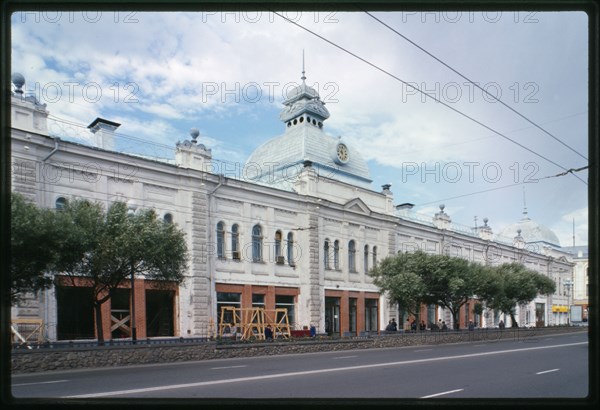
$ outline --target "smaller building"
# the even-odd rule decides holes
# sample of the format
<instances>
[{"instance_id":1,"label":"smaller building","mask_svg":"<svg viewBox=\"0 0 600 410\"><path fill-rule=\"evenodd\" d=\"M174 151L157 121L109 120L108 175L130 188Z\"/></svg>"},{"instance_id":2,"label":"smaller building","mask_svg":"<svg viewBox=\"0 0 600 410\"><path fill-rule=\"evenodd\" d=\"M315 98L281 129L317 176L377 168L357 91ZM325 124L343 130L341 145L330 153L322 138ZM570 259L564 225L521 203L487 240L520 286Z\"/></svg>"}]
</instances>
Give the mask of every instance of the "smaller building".
<instances>
[{"instance_id":1,"label":"smaller building","mask_svg":"<svg viewBox=\"0 0 600 410\"><path fill-rule=\"evenodd\" d=\"M569 260L575 264L573 272L572 294L572 304L578 306L582 306L582 320L587 323L588 313L588 308L589 304L588 300L589 296L589 267L588 246L573 246L569 247L563 247L562 250L570 254Z\"/></svg>"}]
</instances>

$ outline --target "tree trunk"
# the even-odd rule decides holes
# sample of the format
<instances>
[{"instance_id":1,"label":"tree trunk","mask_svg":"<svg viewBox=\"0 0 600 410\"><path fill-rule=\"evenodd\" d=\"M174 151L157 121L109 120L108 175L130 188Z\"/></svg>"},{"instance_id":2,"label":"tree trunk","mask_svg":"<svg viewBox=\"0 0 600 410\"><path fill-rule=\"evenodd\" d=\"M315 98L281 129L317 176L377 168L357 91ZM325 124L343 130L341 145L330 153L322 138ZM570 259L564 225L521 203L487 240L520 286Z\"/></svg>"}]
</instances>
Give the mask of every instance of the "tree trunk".
<instances>
[{"instance_id":1,"label":"tree trunk","mask_svg":"<svg viewBox=\"0 0 600 410\"><path fill-rule=\"evenodd\" d=\"M451 310L452 315L453 319L453 326L454 330L458 330L460 329L459 318L459 314L460 310L457 311Z\"/></svg>"},{"instance_id":2,"label":"tree trunk","mask_svg":"<svg viewBox=\"0 0 600 410\"><path fill-rule=\"evenodd\" d=\"M101 307L103 303L99 301L95 300L94 305L96 328L98 343L99 345L103 346L104 344L103 324Z\"/></svg>"},{"instance_id":3,"label":"tree trunk","mask_svg":"<svg viewBox=\"0 0 600 410\"><path fill-rule=\"evenodd\" d=\"M517 328L519 327L514 315L514 312L511 311L509 314L510 314L511 322L511 327Z\"/></svg>"}]
</instances>

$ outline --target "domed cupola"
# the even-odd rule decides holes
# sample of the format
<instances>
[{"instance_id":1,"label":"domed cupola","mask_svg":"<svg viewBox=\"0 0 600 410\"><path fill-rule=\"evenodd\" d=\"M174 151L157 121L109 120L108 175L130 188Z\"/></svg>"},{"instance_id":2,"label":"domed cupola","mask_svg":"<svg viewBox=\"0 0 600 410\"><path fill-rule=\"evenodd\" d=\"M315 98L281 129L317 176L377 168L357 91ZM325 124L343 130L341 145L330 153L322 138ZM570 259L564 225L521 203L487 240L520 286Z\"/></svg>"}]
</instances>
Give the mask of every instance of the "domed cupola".
<instances>
[{"instance_id":1,"label":"domed cupola","mask_svg":"<svg viewBox=\"0 0 600 410\"><path fill-rule=\"evenodd\" d=\"M528 244L549 245L553 247L560 247L560 243L558 237L552 230L545 226L534 221L528 216L526 207L523 212L523 217L521 220L506 227L500 232L500 236L509 238L513 238L516 234L523 241Z\"/></svg>"},{"instance_id":2,"label":"domed cupola","mask_svg":"<svg viewBox=\"0 0 600 410\"><path fill-rule=\"evenodd\" d=\"M286 124L284 135L268 140L260 146L250 155L243 169L244 178L250 181L269 185L287 190L294 190L294 182L298 173L308 164L322 177L359 187L370 189L371 181L367 164L357 149L340 137L334 137L326 134L323 129L323 123L330 115L318 93L314 88L307 86L305 72L303 67L301 84L290 91L279 118Z\"/></svg>"}]
</instances>

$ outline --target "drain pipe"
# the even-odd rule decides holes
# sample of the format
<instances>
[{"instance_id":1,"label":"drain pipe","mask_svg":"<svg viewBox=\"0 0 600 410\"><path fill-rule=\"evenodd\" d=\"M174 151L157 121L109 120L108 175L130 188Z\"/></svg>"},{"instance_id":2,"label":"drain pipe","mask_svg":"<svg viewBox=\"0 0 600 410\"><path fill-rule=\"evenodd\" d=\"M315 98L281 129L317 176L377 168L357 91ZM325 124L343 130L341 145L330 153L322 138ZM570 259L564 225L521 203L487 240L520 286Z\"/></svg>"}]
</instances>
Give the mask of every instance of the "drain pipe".
<instances>
[{"instance_id":1,"label":"drain pipe","mask_svg":"<svg viewBox=\"0 0 600 410\"><path fill-rule=\"evenodd\" d=\"M55 145L53 150L42 160L42 162L46 162L51 156L55 154L59 147L59 143L60 139L59 137L53 137Z\"/></svg>"},{"instance_id":2,"label":"drain pipe","mask_svg":"<svg viewBox=\"0 0 600 410\"><path fill-rule=\"evenodd\" d=\"M219 174L219 181L214 189L207 193L207 199L208 233L208 244L212 245L212 236L213 228L211 224L211 201L212 195L225 183L225 178L223 174ZM212 255L209 255L208 252L209 247L207 245L207 265L209 272L210 288L208 293L210 318L209 321L213 320L214 315L213 306L213 302L212 297L213 291L212 287L214 282L212 260ZM216 336L217 331L215 326L214 331ZM214 324L218 327L218 322Z\"/></svg>"}]
</instances>

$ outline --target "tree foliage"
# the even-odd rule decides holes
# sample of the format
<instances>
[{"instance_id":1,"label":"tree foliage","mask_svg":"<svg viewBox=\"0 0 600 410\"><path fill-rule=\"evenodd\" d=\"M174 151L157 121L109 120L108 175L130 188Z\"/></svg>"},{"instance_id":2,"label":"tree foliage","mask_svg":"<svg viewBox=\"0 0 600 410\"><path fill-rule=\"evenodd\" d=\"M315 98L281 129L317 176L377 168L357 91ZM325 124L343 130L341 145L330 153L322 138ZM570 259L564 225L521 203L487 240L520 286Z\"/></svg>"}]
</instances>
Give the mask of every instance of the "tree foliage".
<instances>
[{"instance_id":1,"label":"tree foliage","mask_svg":"<svg viewBox=\"0 0 600 410\"><path fill-rule=\"evenodd\" d=\"M60 247L62 256L56 265L56 271L64 273L71 278L74 286L83 283L93 289L98 339L104 341L100 311L101 305L109 299L112 291L136 275L142 275L146 278L162 281L170 281L179 283L183 281L188 259L187 248L183 232L174 225L158 219L154 210L142 210L133 215L129 215L126 203L115 201L105 213L99 204L80 199L68 204L58 218L64 234ZM87 283L79 282L74 278L87 278Z\"/></svg>"},{"instance_id":2,"label":"tree foliage","mask_svg":"<svg viewBox=\"0 0 600 410\"><path fill-rule=\"evenodd\" d=\"M72 200L60 211L38 208L18 195L12 195L11 264L12 292L15 296L24 292L39 290L51 286L54 273L70 278L72 286L90 286L93 290L98 340L103 341L100 306L110 298L111 291L117 288L134 275L142 275L147 279L182 283L187 266L188 254L184 233L173 224L161 221L153 210L141 210L133 215L129 214L125 202L114 202L106 212L101 204L85 200Z\"/></svg>"},{"instance_id":3,"label":"tree foliage","mask_svg":"<svg viewBox=\"0 0 600 410\"><path fill-rule=\"evenodd\" d=\"M440 305L452 313L454 325L458 329L458 317L461 307L474 297L486 302L486 306L511 315L514 324L514 305L528 303L539 294L551 294L555 291L554 282L545 276L516 263L505 264L494 267L486 266L460 258L452 257L446 255L428 254L422 251L400 254L383 259L370 273L378 287L388 293L390 298L411 314L417 316L420 303Z\"/></svg>"},{"instance_id":4,"label":"tree foliage","mask_svg":"<svg viewBox=\"0 0 600 410\"><path fill-rule=\"evenodd\" d=\"M10 265L11 285L10 296L11 302L15 303L27 292L35 292L49 287L52 283L52 277L47 274L57 259L57 238L55 230L54 215L53 211L45 209L40 209L19 194L13 193L11 197L11 252Z\"/></svg>"},{"instance_id":5,"label":"tree foliage","mask_svg":"<svg viewBox=\"0 0 600 410\"><path fill-rule=\"evenodd\" d=\"M481 296L485 300L488 307L506 314L510 315L513 326L519 326L514 316L515 312L514 309L516 305L528 303L534 299L538 294L545 295L551 294L555 292L555 285L553 281L546 276L527 268L521 264L512 262L500 265L494 268L495 272L489 285Z\"/></svg>"},{"instance_id":6,"label":"tree foliage","mask_svg":"<svg viewBox=\"0 0 600 410\"><path fill-rule=\"evenodd\" d=\"M425 267L421 255L413 254L399 254L392 257L387 257L380 261L369 273L374 279L374 283L380 288L388 292L389 298L397 303L411 315L417 315L420 305L423 301L426 290L425 284L419 271Z\"/></svg>"}]
</instances>

